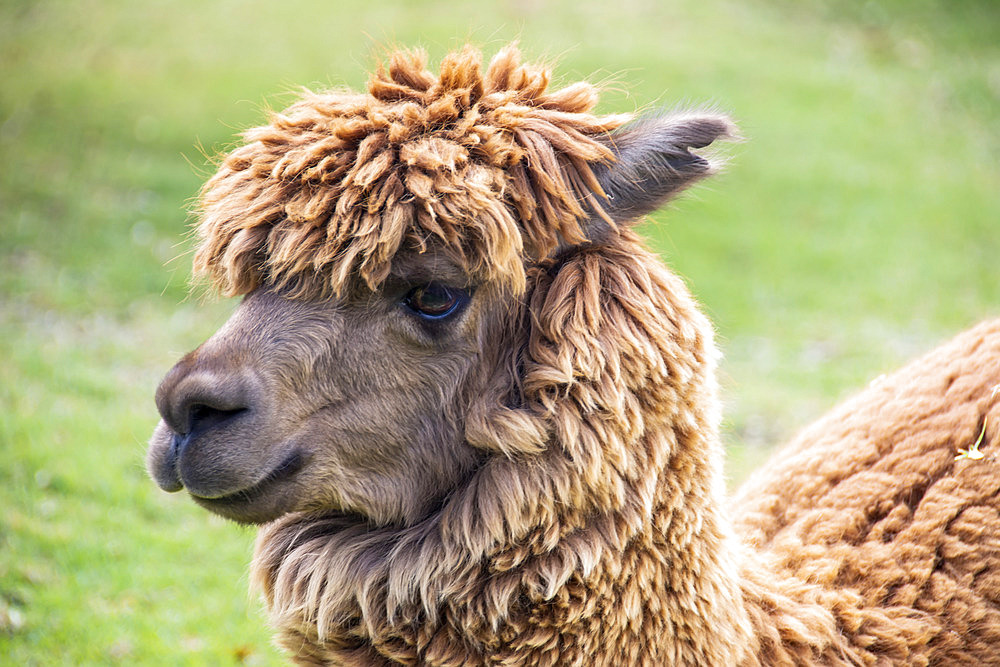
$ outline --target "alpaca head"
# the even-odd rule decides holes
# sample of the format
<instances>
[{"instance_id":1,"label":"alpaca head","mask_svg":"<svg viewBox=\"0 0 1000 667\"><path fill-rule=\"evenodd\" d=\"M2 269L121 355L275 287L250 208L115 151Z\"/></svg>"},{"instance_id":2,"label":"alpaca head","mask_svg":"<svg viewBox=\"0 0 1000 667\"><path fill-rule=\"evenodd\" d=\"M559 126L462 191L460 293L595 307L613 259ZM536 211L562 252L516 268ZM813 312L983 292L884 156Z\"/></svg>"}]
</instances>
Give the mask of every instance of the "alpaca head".
<instances>
[{"instance_id":1,"label":"alpaca head","mask_svg":"<svg viewBox=\"0 0 1000 667\"><path fill-rule=\"evenodd\" d=\"M478 53L469 49L445 57L438 76L428 72L421 54L398 53L372 76L367 95L338 92L308 94L265 126L250 130L202 191L195 267L227 295L245 295L229 323L167 373L155 396L162 419L152 436L147 465L157 484L167 491L186 489L200 505L235 520L259 524L296 510L342 513L379 525L413 525L439 505L489 458L531 456L551 445L554 427L546 421L546 390L525 374L525 359L550 309L573 308L572 293L558 301L537 291L583 254L612 252L632 222L714 169L709 159L693 152L732 132L727 120L714 114L688 113L639 118L592 115L597 92L584 82L549 93L547 70L520 63L516 49L502 49L483 74ZM571 377L585 361L555 349L556 365ZM579 296L600 300L603 286L597 277Z\"/></svg>"}]
</instances>

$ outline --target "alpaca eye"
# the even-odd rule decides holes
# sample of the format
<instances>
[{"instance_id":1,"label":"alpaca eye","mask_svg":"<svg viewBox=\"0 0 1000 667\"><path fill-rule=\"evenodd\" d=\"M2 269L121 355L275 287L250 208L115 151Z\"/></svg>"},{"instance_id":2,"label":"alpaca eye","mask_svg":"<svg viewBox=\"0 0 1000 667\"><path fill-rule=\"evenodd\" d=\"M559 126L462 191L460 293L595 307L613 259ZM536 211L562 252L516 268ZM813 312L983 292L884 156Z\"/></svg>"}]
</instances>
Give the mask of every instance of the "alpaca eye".
<instances>
[{"instance_id":1,"label":"alpaca eye","mask_svg":"<svg viewBox=\"0 0 1000 667\"><path fill-rule=\"evenodd\" d=\"M432 283L411 289L403 299L403 304L423 319L438 320L443 319L457 312L468 299L468 294L462 290Z\"/></svg>"}]
</instances>

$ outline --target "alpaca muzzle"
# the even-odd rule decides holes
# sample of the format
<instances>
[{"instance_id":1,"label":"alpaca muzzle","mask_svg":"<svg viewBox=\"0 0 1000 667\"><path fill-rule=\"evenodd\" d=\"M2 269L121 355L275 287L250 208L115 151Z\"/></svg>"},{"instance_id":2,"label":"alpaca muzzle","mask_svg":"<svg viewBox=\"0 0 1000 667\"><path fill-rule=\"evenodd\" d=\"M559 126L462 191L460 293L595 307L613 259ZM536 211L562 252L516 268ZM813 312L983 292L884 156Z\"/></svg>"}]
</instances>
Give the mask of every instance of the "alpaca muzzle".
<instances>
[{"instance_id":1,"label":"alpaca muzzle","mask_svg":"<svg viewBox=\"0 0 1000 667\"><path fill-rule=\"evenodd\" d=\"M268 412L263 389L257 376L237 365L211 345L204 345L186 356L167 373L156 392L156 404L162 418L152 436L147 461L148 472L160 488L169 492L185 490L201 505L228 518L251 523L267 520L280 510L281 488L301 470L307 457L299 448L278 446L263 423Z\"/></svg>"}]
</instances>

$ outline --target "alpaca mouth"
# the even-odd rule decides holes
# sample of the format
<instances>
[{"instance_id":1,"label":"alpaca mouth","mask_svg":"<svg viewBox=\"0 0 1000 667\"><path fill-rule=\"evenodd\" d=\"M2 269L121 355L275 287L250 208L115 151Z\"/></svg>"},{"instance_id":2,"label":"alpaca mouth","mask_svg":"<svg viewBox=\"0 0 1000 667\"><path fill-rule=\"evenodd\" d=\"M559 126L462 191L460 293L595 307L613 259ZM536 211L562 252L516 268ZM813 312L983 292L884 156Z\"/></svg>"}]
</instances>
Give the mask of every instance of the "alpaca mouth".
<instances>
[{"instance_id":1,"label":"alpaca mouth","mask_svg":"<svg viewBox=\"0 0 1000 667\"><path fill-rule=\"evenodd\" d=\"M295 450L261 480L251 486L223 496L208 498L191 493L191 497L201 506L215 513L238 522L256 524L267 522L287 512L285 497L288 493L283 493L277 488L286 483L305 466L306 458L301 451Z\"/></svg>"}]
</instances>

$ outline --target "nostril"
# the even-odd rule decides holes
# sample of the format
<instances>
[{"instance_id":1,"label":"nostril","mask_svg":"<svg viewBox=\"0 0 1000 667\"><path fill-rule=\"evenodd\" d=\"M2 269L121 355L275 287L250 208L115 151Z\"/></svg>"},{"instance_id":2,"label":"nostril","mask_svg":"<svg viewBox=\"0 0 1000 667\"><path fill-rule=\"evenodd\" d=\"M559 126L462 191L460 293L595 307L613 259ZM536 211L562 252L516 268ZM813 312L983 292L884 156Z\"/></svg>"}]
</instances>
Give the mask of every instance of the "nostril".
<instances>
[{"instance_id":1,"label":"nostril","mask_svg":"<svg viewBox=\"0 0 1000 667\"><path fill-rule=\"evenodd\" d=\"M199 353L188 355L169 371L157 389L155 398L157 407L166 426L174 433L184 436L199 434L236 418L245 411L253 412L261 394L258 380L255 375L242 367L230 368L221 364L220 357L206 354L201 347Z\"/></svg>"},{"instance_id":2,"label":"nostril","mask_svg":"<svg viewBox=\"0 0 1000 667\"><path fill-rule=\"evenodd\" d=\"M242 407L231 409L219 409L203 403L192 403L188 409L187 430L185 434L189 437L203 433L238 416L249 409Z\"/></svg>"}]
</instances>

